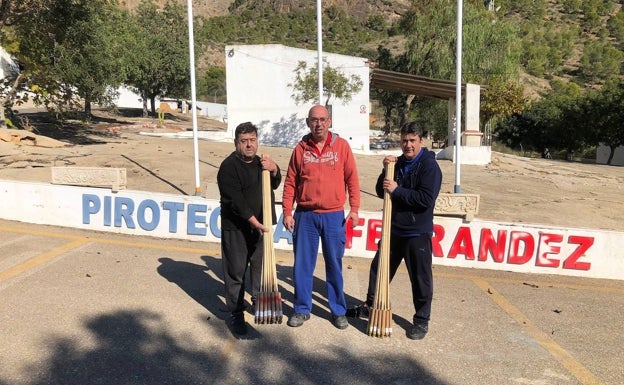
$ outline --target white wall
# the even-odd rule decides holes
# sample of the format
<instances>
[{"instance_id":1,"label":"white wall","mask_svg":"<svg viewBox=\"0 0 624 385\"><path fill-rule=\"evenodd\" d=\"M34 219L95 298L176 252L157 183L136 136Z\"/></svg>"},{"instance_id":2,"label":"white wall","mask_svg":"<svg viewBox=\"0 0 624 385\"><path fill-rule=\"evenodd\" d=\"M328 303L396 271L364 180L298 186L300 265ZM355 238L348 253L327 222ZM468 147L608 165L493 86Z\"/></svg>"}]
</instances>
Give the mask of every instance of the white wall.
<instances>
[{"instance_id":1,"label":"white wall","mask_svg":"<svg viewBox=\"0 0 624 385\"><path fill-rule=\"evenodd\" d=\"M220 242L220 201L201 197L130 190L124 190L114 193L109 189L71 186L4 180L0 180L0 219L140 236L161 237L208 242ZM442 265L530 273L550 274L624 280L624 232L558 227L533 224L474 220L467 224L460 218L434 217L433 263ZM371 212L362 211L357 225L348 231L345 255L370 258L374 256L381 233L381 211ZM285 229L280 218L274 227L273 240L276 249L292 250L292 234ZM281 206L276 206L277 216L281 216Z\"/></svg>"},{"instance_id":2,"label":"white wall","mask_svg":"<svg viewBox=\"0 0 624 385\"><path fill-rule=\"evenodd\" d=\"M313 103L298 106L292 97L294 92L290 85L296 80L294 70L300 61L307 62L308 68L316 66L317 52L275 44L273 45L227 45L225 49L228 107L228 135L233 138L236 126L243 122L249 121L259 126L261 142L266 145L292 147L309 131L305 123L308 111ZM331 130L350 142L352 148L367 151L369 147L369 69L367 59L328 53L324 53L324 57L332 68L337 69L346 76L358 75L363 83L362 90L345 106L341 100L331 98L333 126Z\"/></svg>"},{"instance_id":3,"label":"white wall","mask_svg":"<svg viewBox=\"0 0 624 385\"><path fill-rule=\"evenodd\" d=\"M142 109L143 107L142 100L141 96L133 91L127 87L122 85L117 89L118 95L115 105L119 108L137 108Z\"/></svg>"},{"instance_id":4,"label":"white wall","mask_svg":"<svg viewBox=\"0 0 624 385\"><path fill-rule=\"evenodd\" d=\"M3 47L0 47L0 79L3 79L9 75L16 74L19 70L17 65L9 53L6 52Z\"/></svg>"},{"instance_id":5,"label":"white wall","mask_svg":"<svg viewBox=\"0 0 624 385\"><path fill-rule=\"evenodd\" d=\"M196 101L199 108L198 115L225 122L227 118L227 105L208 102ZM120 108L142 108L143 106L141 96L125 86L120 86L117 91L119 95L116 101L116 106ZM177 101L167 101L173 110L177 109ZM156 103L157 109L160 103L158 97ZM148 104L148 109L149 108L149 101Z\"/></svg>"},{"instance_id":6,"label":"white wall","mask_svg":"<svg viewBox=\"0 0 624 385\"><path fill-rule=\"evenodd\" d=\"M597 148L596 155L596 163L601 164L607 164L608 158L610 154L610 147L603 145L601 142ZM624 166L624 146L620 146L615 149L615 152L613 158L610 165L619 166Z\"/></svg>"}]
</instances>

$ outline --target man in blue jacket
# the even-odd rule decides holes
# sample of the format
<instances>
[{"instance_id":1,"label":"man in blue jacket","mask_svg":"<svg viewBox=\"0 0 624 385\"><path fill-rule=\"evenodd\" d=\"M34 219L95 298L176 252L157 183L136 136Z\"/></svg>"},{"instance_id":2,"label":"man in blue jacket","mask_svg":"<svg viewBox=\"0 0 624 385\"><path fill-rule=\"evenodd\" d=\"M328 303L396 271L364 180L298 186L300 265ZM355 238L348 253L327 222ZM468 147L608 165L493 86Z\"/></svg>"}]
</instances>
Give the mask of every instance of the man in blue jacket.
<instances>
[{"instance_id":1,"label":"man in blue jacket","mask_svg":"<svg viewBox=\"0 0 624 385\"><path fill-rule=\"evenodd\" d=\"M390 194L392 203L391 227L389 264L391 281L394 276L402 260L405 261L411 283L412 295L415 312L413 319L413 327L406 333L409 339L423 339L428 331L428 324L430 317L433 294L432 255L433 214L436 200L440 190L442 181L442 174L434 153L423 146L423 138L427 134L414 122L409 122L400 127L402 156L386 156L383 161L384 168L389 162L395 162L394 179L386 179L383 170L376 183L376 194L383 199L385 191ZM348 317L368 317L374 299L379 259L379 249L370 265L369 284L365 302L347 312Z\"/></svg>"}]
</instances>

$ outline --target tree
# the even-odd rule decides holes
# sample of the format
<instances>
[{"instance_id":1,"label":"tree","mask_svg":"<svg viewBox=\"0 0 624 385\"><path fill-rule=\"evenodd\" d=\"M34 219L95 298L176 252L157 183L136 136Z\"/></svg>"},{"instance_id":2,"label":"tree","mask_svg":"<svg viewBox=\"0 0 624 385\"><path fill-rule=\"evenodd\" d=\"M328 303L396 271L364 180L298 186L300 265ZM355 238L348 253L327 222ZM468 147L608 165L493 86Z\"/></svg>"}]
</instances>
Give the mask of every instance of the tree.
<instances>
[{"instance_id":1,"label":"tree","mask_svg":"<svg viewBox=\"0 0 624 385\"><path fill-rule=\"evenodd\" d=\"M390 132L394 122L397 127L401 125L398 118L393 122L393 116L398 115L404 106L405 96L400 92L376 89L372 89L371 94L372 98L378 100L384 110L384 126L383 131L387 136ZM400 61L405 59L400 56L393 56L388 48L380 45L377 50L377 64L379 68L398 72L402 72L405 66L403 62Z\"/></svg>"},{"instance_id":2,"label":"tree","mask_svg":"<svg viewBox=\"0 0 624 385\"><path fill-rule=\"evenodd\" d=\"M0 26L4 27L13 25L26 15L36 12L43 7L46 2L45 0L0 0Z\"/></svg>"},{"instance_id":3,"label":"tree","mask_svg":"<svg viewBox=\"0 0 624 385\"><path fill-rule=\"evenodd\" d=\"M26 16L37 12L47 3L43 0L0 0L0 40L4 46L13 39L8 38L11 34L10 30L12 26ZM12 108L15 102L19 99L18 95L24 76L19 72L19 68L14 67L12 73L6 74L0 85L0 127L5 127L7 124L6 118L8 113L11 123L14 123ZM12 47L8 47L9 52L16 55L14 43Z\"/></svg>"},{"instance_id":4,"label":"tree","mask_svg":"<svg viewBox=\"0 0 624 385\"><path fill-rule=\"evenodd\" d=\"M143 0L134 14L133 30L135 38L132 42L132 70L129 74L127 84L138 90L143 100L143 114L147 117L148 101L153 115L156 111L155 98L165 96L179 98L187 98L190 93L190 76L188 35L184 13L182 8L179 4L168 1L162 10L149 0Z\"/></svg>"},{"instance_id":5,"label":"tree","mask_svg":"<svg viewBox=\"0 0 624 385\"><path fill-rule=\"evenodd\" d=\"M506 81L499 77L493 77L481 93L480 115L481 119L481 130L485 133L485 128L494 120L521 113L528 105L528 100L523 94L523 88L518 82L510 81Z\"/></svg>"},{"instance_id":6,"label":"tree","mask_svg":"<svg viewBox=\"0 0 624 385\"><path fill-rule=\"evenodd\" d=\"M586 144L588 136L588 130L583 124L583 113L582 106L584 97L579 86L572 83L553 82L553 89L540 99L535 101L520 114L514 114L497 126L495 132L499 139L505 143L514 147L520 145L526 150L541 151L545 148L561 150L565 150L567 159L571 159L574 152L582 148Z\"/></svg>"},{"instance_id":7,"label":"tree","mask_svg":"<svg viewBox=\"0 0 624 385\"><path fill-rule=\"evenodd\" d=\"M334 97L341 100L344 105L348 104L352 98L353 94L357 93L362 89L363 85L361 78L357 75L346 76L338 69L331 67L324 57L323 74L323 96L325 99L325 106L329 106L330 99ZM295 81L289 85L294 91L293 98L297 104L311 102L319 101L318 88L318 67L308 68L306 61L300 61L295 69Z\"/></svg>"},{"instance_id":8,"label":"tree","mask_svg":"<svg viewBox=\"0 0 624 385\"><path fill-rule=\"evenodd\" d=\"M198 91L198 95L208 99L213 98L213 102L216 103L218 98L223 99L226 94L226 76L224 68L212 66L207 69L203 76L199 77Z\"/></svg>"},{"instance_id":9,"label":"tree","mask_svg":"<svg viewBox=\"0 0 624 385\"><path fill-rule=\"evenodd\" d=\"M440 79L452 79L456 77L457 18L456 7L450 7L447 0L427 0L412 3L412 7L400 21L400 29L406 36L405 51L396 62L401 63L404 71L412 74ZM517 37L518 31L513 25L497 18L495 12L487 12L483 2L466 2L464 16L462 71L463 81L481 84L491 77L499 76L505 79L517 76L520 50ZM406 95L401 123L407 119L415 95Z\"/></svg>"},{"instance_id":10,"label":"tree","mask_svg":"<svg viewBox=\"0 0 624 385\"><path fill-rule=\"evenodd\" d=\"M610 45L604 42L590 42L585 47L580 61L580 65L583 76L589 81L599 82L608 80L613 77L618 77L621 73L621 63L624 58L624 53L618 49Z\"/></svg>"},{"instance_id":11,"label":"tree","mask_svg":"<svg viewBox=\"0 0 624 385\"><path fill-rule=\"evenodd\" d=\"M62 41L57 43L53 68L54 72L62 83L73 86L84 103L84 110L86 117L90 116L92 102L106 105L110 103L110 95L106 91L117 88L126 77L126 48L124 36L124 14L119 8L104 1L83 0L66 4L55 10L55 14L64 12L68 17L67 21L69 26ZM66 10L71 5L71 11Z\"/></svg>"},{"instance_id":12,"label":"tree","mask_svg":"<svg viewBox=\"0 0 624 385\"><path fill-rule=\"evenodd\" d=\"M117 6L116 2L103 0L55 0L35 13L25 15L14 25L12 32L24 69L24 73L31 90L40 90L38 96L49 108L54 105L62 111L68 101L76 100L77 95L82 99L86 116L90 116L92 102L106 103L107 89L115 88L123 79L125 73L124 52L125 45L122 38L123 22L123 13Z\"/></svg>"},{"instance_id":13,"label":"tree","mask_svg":"<svg viewBox=\"0 0 624 385\"><path fill-rule=\"evenodd\" d=\"M591 122L593 136L592 134L591 138L610 147L610 154L606 164L611 164L616 149L620 146L624 145L624 82L620 80L619 81L608 84L599 91L593 92L588 98L586 120Z\"/></svg>"}]
</instances>

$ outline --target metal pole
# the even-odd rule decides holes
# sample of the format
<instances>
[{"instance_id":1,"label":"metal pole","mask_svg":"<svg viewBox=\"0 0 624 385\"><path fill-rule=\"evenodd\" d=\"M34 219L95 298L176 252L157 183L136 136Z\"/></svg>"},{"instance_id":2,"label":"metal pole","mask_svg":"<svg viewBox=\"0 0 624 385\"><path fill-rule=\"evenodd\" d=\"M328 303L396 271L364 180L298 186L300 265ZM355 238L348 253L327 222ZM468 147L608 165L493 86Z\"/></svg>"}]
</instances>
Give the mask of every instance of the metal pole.
<instances>
[{"instance_id":1,"label":"metal pole","mask_svg":"<svg viewBox=\"0 0 624 385\"><path fill-rule=\"evenodd\" d=\"M457 48L456 57L457 57L456 68L456 112L455 121L456 125L455 140L455 180L454 193L461 193L460 182L460 157L461 135L461 123L462 119L461 114L461 110L462 96L461 91L462 69L462 18L463 20L462 0L457 0Z\"/></svg>"},{"instance_id":2,"label":"metal pole","mask_svg":"<svg viewBox=\"0 0 624 385\"><path fill-rule=\"evenodd\" d=\"M319 92L318 103L319 105L323 105L323 73L322 50L322 9L321 0L317 0L317 40L318 80L318 94Z\"/></svg>"},{"instance_id":3,"label":"metal pole","mask_svg":"<svg viewBox=\"0 0 624 385\"><path fill-rule=\"evenodd\" d=\"M201 195L199 168L198 141L197 118L196 96L195 79L194 41L193 21L192 0L187 0L188 27L189 41L190 74L191 92L191 100L193 136L194 161L195 177L195 196Z\"/></svg>"}]
</instances>

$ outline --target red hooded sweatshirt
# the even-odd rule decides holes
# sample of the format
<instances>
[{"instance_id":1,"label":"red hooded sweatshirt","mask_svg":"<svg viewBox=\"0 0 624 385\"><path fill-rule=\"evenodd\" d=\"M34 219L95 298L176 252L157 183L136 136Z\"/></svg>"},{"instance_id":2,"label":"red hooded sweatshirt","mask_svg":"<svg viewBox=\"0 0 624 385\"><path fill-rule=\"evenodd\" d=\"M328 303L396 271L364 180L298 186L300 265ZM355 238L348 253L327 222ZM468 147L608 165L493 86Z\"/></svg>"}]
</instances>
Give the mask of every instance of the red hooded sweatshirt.
<instances>
[{"instance_id":1,"label":"red hooded sweatshirt","mask_svg":"<svg viewBox=\"0 0 624 385\"><path fill-rule=\"evenodd\" d=\"M330 133L331 137L329 143L325 145L320 155L315 147L309 144L310 134L304 136L294 149L289 162L282 198L284 217L292 216L294 202L299 207L321 213L344 210L347 190L349 195L349 205L351 210L358 213L360 205L360 189L358 175L354 157L348 142L334 133Z\"/></svg>"}]
</instances>

